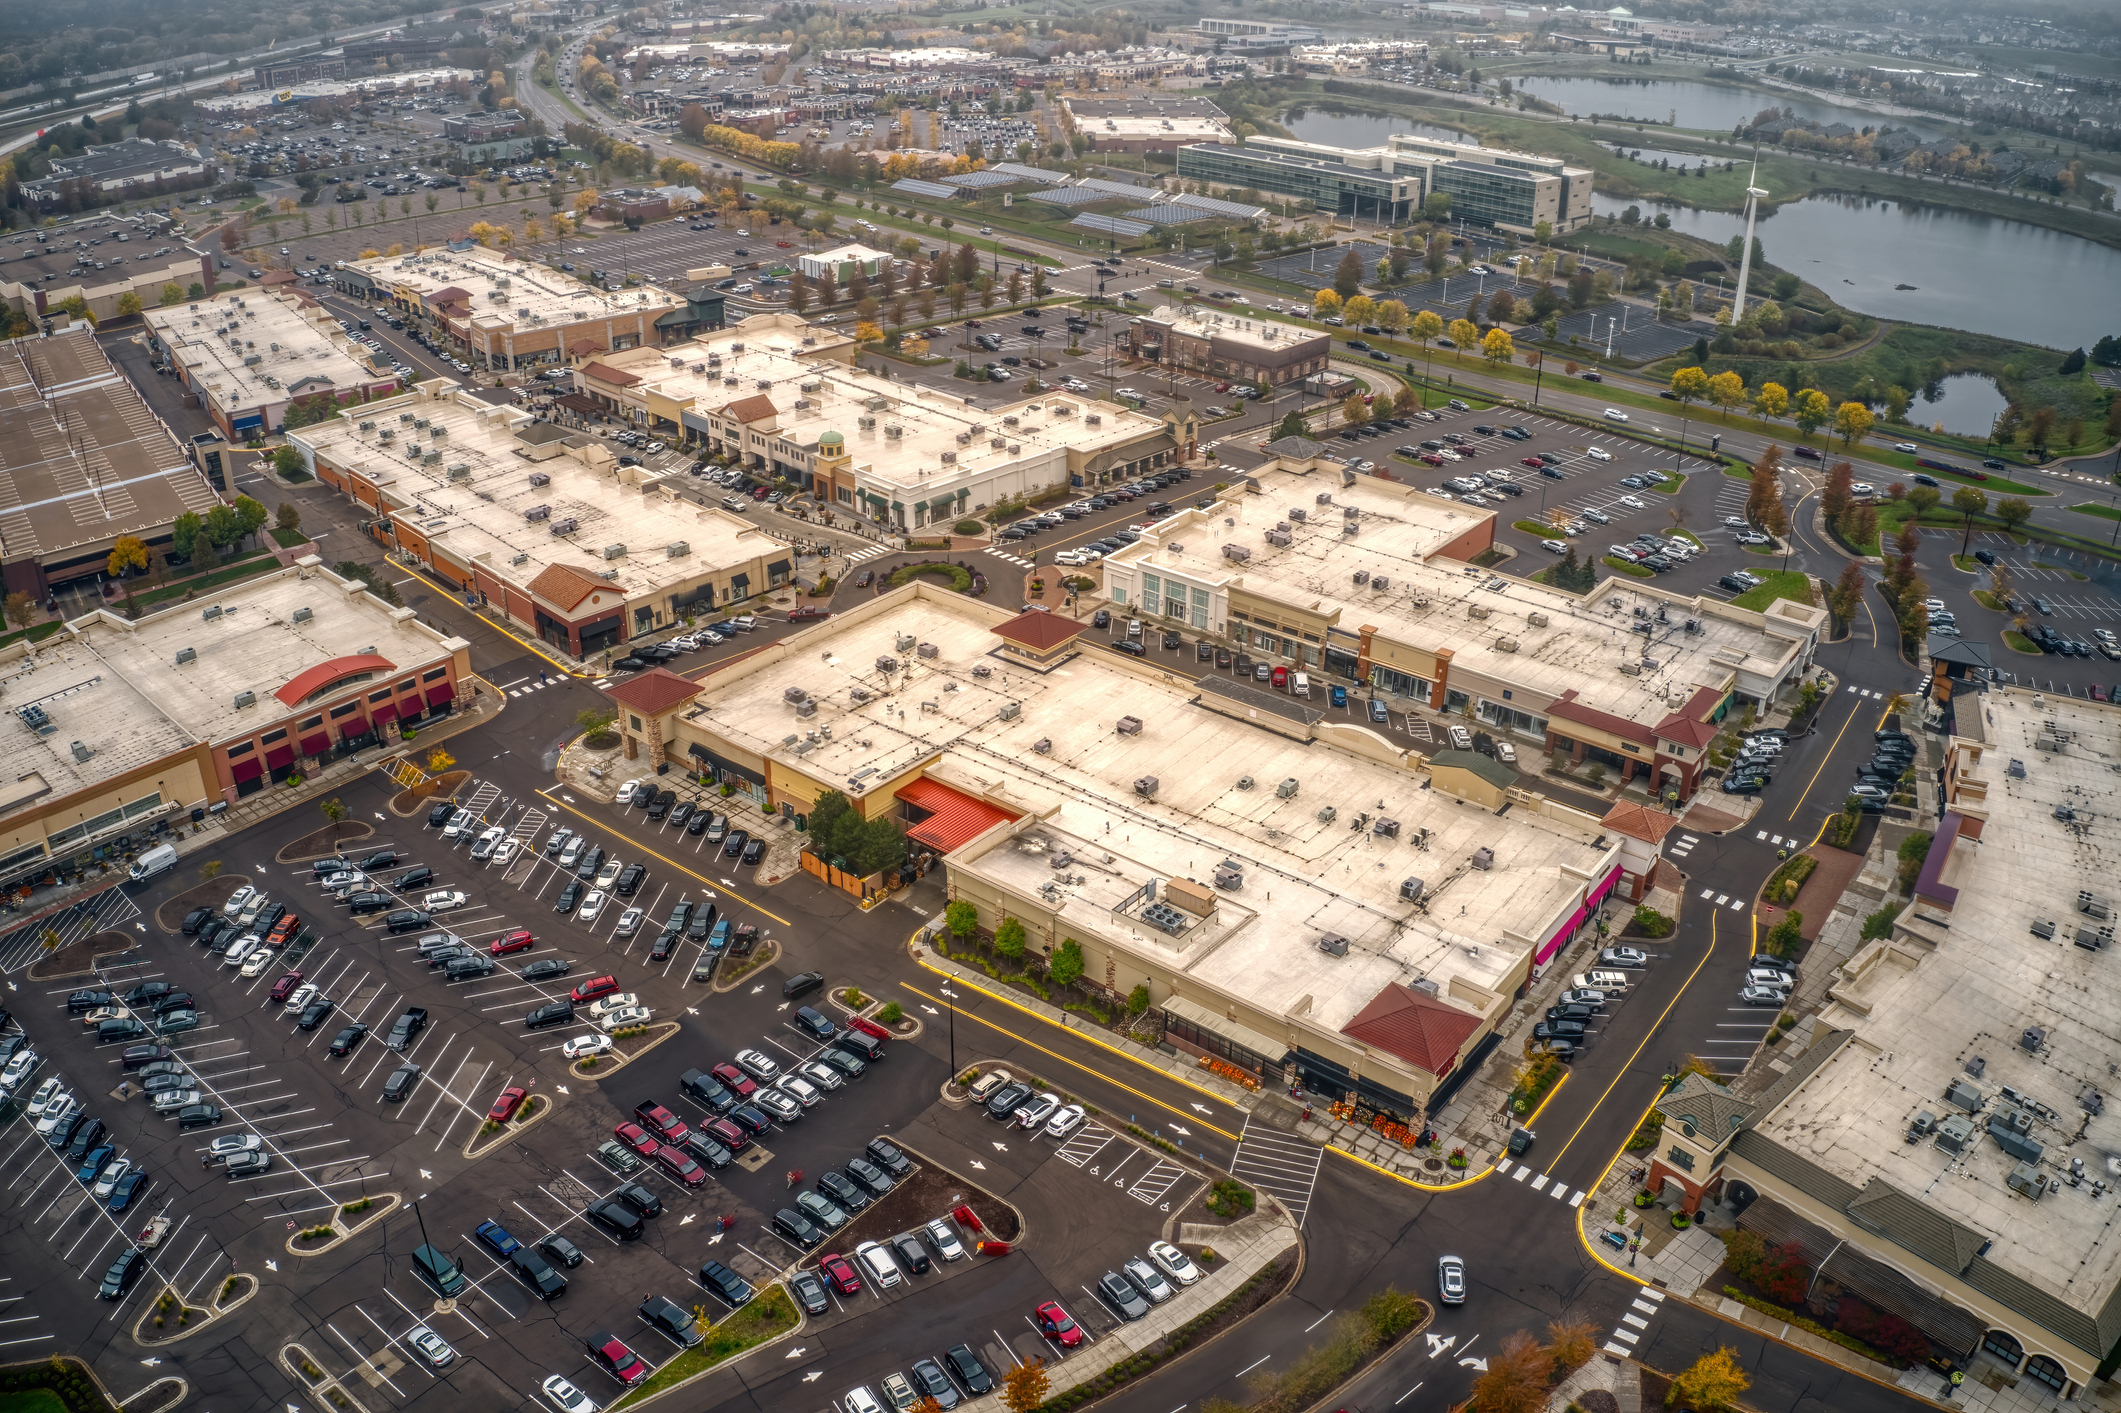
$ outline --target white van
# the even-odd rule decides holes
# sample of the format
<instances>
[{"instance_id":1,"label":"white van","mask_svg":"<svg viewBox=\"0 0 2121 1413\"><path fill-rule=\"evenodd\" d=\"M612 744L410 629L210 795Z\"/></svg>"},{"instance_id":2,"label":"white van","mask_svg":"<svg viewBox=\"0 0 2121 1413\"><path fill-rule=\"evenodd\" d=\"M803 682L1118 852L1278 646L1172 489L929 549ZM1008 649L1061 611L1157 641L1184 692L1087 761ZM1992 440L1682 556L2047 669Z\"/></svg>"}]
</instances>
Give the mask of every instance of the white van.
<instances>
[{"instance_id":1,"label":"white van","mask_svg":"<svg viewBox=\"0 0 2121 1413\"><path fill-rule=\"evenodd\" d=\"M143 881L171 868L176 864L178 856L174 845L162 844L146 850L129 869L128 878L131 882Z\"/></svg>"},{"instance_id":2,"label":"white van","mask_svg":"<svg viewBox=\"0 0 2121 1413\"><path fill-rule=\"evenodd\" d=\"M1290 691L1293 696L1307 698L1310 694L1310 687L1307 675L1300 671L1293 674L1290 680Z\"/></svg>"}]
</instances>

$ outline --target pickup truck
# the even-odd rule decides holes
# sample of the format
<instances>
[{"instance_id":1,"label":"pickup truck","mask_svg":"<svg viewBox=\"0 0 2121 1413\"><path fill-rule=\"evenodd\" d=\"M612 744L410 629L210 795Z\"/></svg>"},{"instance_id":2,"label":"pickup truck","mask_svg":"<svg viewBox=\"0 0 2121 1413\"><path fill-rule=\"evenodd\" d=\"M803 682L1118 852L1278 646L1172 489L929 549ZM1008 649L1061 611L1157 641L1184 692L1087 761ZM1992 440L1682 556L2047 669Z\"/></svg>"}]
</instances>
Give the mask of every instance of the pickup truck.
<instances>
[{"instance_id":1,"label":"pickup truck","mask_svg":"<svg viewBox=\"0 0 2121 1413\"><path fill-rule=\"evenodd\" d=\"M387 1049L401 1051L408 1047L426 1023L429 1013L423 1008L414 1007L407 1010L397 1019L384 1042Z\"/></svg>"}]
</instances>

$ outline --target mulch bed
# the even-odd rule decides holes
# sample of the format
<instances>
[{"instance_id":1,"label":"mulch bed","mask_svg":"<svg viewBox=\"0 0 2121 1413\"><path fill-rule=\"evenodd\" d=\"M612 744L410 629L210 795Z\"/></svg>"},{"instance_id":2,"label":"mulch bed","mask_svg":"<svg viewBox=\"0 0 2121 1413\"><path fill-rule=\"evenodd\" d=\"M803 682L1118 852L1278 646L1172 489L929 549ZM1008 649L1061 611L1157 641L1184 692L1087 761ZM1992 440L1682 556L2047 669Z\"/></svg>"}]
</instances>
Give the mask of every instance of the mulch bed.
<instances>
[{"instance_id":1,"label":"mulch bed","mask_svg":"<svg viewBox=\"0 0 2121 1413\"><path fill-rule=\"evenodd\" d=\"M1650 1369L1646 1366L1640 1366L1641 1387L1641 1407L1663 1409L1669 1396L1672 1379Z\"/></svg>"},{"instance_id":2,"label":"mulch bed","mask_svg":"<svg viewBox=\"0 0 2121 1413\"><path fill-rule=\"evenodd\" d=\"M375 831L371 824L353 820L339 820L283 846L275 855L275 861L284 864L312 860L333 855L342 842L373 837Z\"/></svg>"},{"instance_id":3,"label":"mulch bed","mask_svg":"<svg viewBox=\"0 0 2121 1413\"><path fill-rule=\"evenodd\" d=\"M1864 856L1820 844L1803 852L1820 861L1790 906L1802 914L1801 933L1807 943L1815 941L1843 893L1863 868ZM1763 921L1769 923L1780 918L1780 910L1762 907Z\"/></svg>"},{"instance_id":4,"label":"mulch bed","mask_svg":"<svg viewBox=\"0 0 2121 1413\"><path fill-rule=\"evenodd\" d=\"M33 980L52 980L92 974L97 956L125 953L143 943L138 936L115 931L101 931L41 958L28 969L28 977Z\"/></svg>"},{"instance_id":5,"label":"mulch bed","mask_svg":"<svg viewBox=\"0 0 2121 1413\"><path fill-rule=\"evenodd\" d=\"M471 778L472 773L467 770L452 770L420 785L401 790L391 800L389 808L400 817L409 816L430 799L451 796Z\"/></svg>"},{"instance_id":6,"label":"mulch bed","mask_svg":"<svg viewBox=\"0 0 2121 1413\"><path fill-rule=\"evenodd\" d=\"M887 1241L893 1235L917 1228L960 1203L970 1206L993 1239L1014 1242L1021 1232L1020 1217L1011 1205L909 1151L918 1166L904 1179L900 1180L891 1192L860 1213L836 1236L837 1249L848 1250L863 1240Z\"/></svg>"},{"instance_id":7,"label":"mulch bed","mask_svg":"<svg viewBox=\"0 0 2121 1413\"><path fill-rule=\"evenodd\" d=\"M169 898L155 912L156 925L168 934L180 933L184 916L198 906L220 907L246 880L240 873L225 872L212 879L201 882Z\"/></svg>"},{"instance_id":8,"label":"mulch bed","mask_svg":"<svg viewBox=\"0 0 2121 1413\"><path fill-rule=\"evenodd\" d=\"M1226 1217L1209 1209L1205 1203L1212 1189L1209 1184L1202 1184L1200 1190L1176 1218L1178 1223L1226 1227L1253 1213L1246 1213L1239 1217ZM1255 1213L1257 1210L1257 1197L1255 1189Z\"/></svg>"}]
</instances>

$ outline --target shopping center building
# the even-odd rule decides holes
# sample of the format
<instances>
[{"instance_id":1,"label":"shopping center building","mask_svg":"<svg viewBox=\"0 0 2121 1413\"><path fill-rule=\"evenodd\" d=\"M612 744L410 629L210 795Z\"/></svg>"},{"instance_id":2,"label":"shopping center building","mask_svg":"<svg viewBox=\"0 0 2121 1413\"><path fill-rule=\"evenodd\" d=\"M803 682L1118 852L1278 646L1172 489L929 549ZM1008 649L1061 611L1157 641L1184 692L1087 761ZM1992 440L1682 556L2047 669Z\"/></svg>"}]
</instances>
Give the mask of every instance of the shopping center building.
<instances>
[{"instance_id":1,"label":"shopping center building","mask_svg":"<svg viewBox=\"0 0 2121 1413\"><path fill-rule=\"evenodd\" d=\"M380 356L353 341L329 311L290 292L235 291L205 301L148 310L143 315L149 334L149 351L166 361L182 385L197 398L225 441L241 442L279 431L290 403L319 397L335 403L391 395L399 389L399 380Z\"/></svg>"}]
</instances>

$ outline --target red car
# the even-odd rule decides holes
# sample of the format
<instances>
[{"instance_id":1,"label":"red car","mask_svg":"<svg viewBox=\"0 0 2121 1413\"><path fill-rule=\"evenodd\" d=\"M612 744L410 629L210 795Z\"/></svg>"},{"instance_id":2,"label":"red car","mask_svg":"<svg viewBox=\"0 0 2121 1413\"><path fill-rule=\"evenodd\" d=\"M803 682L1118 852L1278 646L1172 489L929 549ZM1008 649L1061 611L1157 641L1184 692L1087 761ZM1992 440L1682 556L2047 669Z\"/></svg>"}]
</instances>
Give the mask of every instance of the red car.
<instances>
[{"instance_id":1,"label":"red car","mask_svg":"<svg viewBox=\"0 0 2121 1413\"><path fill-rule=\"evenodd\" d=\"M489 1111L488 1120L495 1123L504 1123L512 1119L527 1097L527 1091L524 1087L511 1086L503 1091Z\"/></svg>"},{"instance_id":2,"label":"red car","mask_svg":"<svg viewBox=\"0 0 2121 1413\"><path fill-rule=\"evenodd\" d=\"M620 988L616 976L605 975L587 980L577 985L571 992L572 999L575 1003L580 1004L599 997L617 992Z\"/></svg>"},{"instance_id":3,"label":"red car","mask_svg":"<svg viewBox=\"0 0 2121 1413\"><path fill-rule=\"evenodd\" d=\"M793 248L793 243L786 240L776 240L776 246L780 248Z\"/></svg>"},{"instance_id":4,"label":"red car","mask_svg":"<svg viewBox=\"0 0 2121 1413\"><path fill-rule=\"evenodd\" d=\"M297 969L286 973L275 982L270 994L270 1001L275 1004L284 1003L287 998L302 981L305 974Z\"/></svg>"},{"instance_id":5,"label":"red car","mask_svg":"<svg viewBox=\"0 0 2121 1413\"><path fill-rule=\"evenodd\" d=\"M1520 458L1520 464L1530 468L1537 469L1541 468L1544 464L1538 457L1528 457Z\"/></svg>"},{"instance_id":6,"label":"red car","mask_svg":"<svg viewBox=\"0 0 2121 1413\"><path fill-rule=\"evenodd\" d=\"M812 606L801 606L791 610L788 614L789 621L800 621L825 618L830 616L830 610Z\"/></svg>"},{"instance_id":7,"label":"red car","mask_svg":"<svg viewBox=\"0 0 2121 1413\"><path fill-rule=\"evenodd\" d=\"M1040 1333L1063 1348L1073 1348L1082 1344L1083 1332L1058 1302L1047 1302L1037 1307L1036 1320Z\"/></svg>"},{"instance_id":8,"label":"red car","mask_svg":"<svg viewBox=\"0 0 2121 1413\"><path fill-rule=\"evenodd\" d=\"M702 1125L702 1132L723 1145L732 1154L740 1153L750 1147L751 1139L748 1130L727 1118L717 1118L708 1121Z\"/></svg>"},{"instance_id":9,"label":"red car","mask_svg":"<svg viewBox=\"0 0 2121 1413\"><path fill-rule=\"evenodd\" d=\"M666 1108L651 1101L645 1101L635 1107L635 1115L642 1125L661 1137L663 1141L673 1144L681 1143L689 1132L688 1126Z\"/></svg>"},{"instance_id":10,"label":"red car","mask_svg":"<svg viewBox=\"0 0 2121 1413\"><path fill-rule=\"evenodd\" d=\"M586 1349L595 1362L624 1386L630 1388L642 1382L648 1377L650 1369L623 1341L605 1331L598 1330L585 1340Z\"/></svg>"},{"instance_id":11,"label":"red car","mask_svg":"<svg viewBox=\"0 0 2121 1413\"><path fill-rule=\"evenodd\" d=\"M653 1155L655 1162L668 1173L689 1188L701 1187L706 1180L706 1172L697 1162L680 1150L667 1144L658 1146Z\"/></svg>"},{"instance_id":12,"label":"red car","mask_svg":"<svg viewBox=\"0 0 2121 1413\"><path fill-rule=\"evenodd\" d=\"M844 1295L857 1294L861 1288L861 1280L853 1266L841 1254L828 1254L821 1259L820 1268L823 1275Z\"/></svg>"},{"instance_id":13,"label":"red car","mask_svg":"<svg viewBox=\"0 0 2121 1413\"><path fill-rule=\"evenodd\" d=\"M713 1076L742 1097L748 1097L756 1091L756 1082L748 1075L731 1063L724 1062L714 1066L711 1071Z\"/></svg>"},{"instance_id":14,"label":"red car","mask_svg":"<svg viewBox=\"0 0 2121 1413\"><path fill-rule=\"evenodd\" d=\"M857 1016L848 1021L849 1028L861 1032L881 1041L893 1039L892 1034L881 1025L864 1017Z\"/></svg>"},{"instance_id":15,"label":"red car","mask_svg":"<svg viewBox=\"0 0 2121 1413\"><path fill-rule=\"evenodd\" d=\"M490 945L491 955L498 956L528 950L534 945L534 937L528 930L518 929L500 935Z\"/></svg>"},{"instance_id":16,"label":"red car","mask_svg":"<svg viewBox=\"0 0 2121 1413\"><path fill-rule=\"evenodd\" d=\"M622 1122L614 1126L614 1133L617 1139L644 1158L653 1157L661 1145L657 1139L650 1135L638 1124Z\"/></svg>"}]
</instances>

